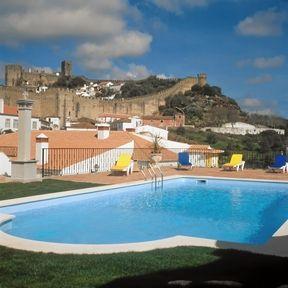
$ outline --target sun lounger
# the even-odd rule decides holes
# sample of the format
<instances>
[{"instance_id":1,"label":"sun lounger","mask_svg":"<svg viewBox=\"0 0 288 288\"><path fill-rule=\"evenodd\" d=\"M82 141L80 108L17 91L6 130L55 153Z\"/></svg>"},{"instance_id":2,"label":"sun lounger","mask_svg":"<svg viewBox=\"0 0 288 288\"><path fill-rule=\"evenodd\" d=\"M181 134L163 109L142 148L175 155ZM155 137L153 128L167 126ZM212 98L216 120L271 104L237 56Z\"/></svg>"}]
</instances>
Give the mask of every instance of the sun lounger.
<instances>
[{"instance_id":1,"label":"sun lounger","mask_svg":"<svg viewBox=\"0 0 288 288\"><path fill-rule=\"evenodd\" d=\"M189 160L189 153L187 152L182 152L178 153L178 169L183 168L181 167L185 167L189 169L192 169L193 165Z\"/></svg>"},{"instance_id":2,"label":"sun lounger","mask_svg":"<svg viewBox=\"0 0 288 288\"><path fill-rule=\"evenodd\" d=\"M132 158L130 154L121 154L118 159L116 163L111 169L112 172L123 172L127 175L131 174L133 171L133 162Z\"/></svg>"},{"instance_id":3,"label":"sun lounger","mask_svg":"<svg viewBox=\"0 0 288 288\"><path fill-rule=\"evenodd\" d=\"M245 165L245 161L243 161L243 155L241 154L233 154L229 163L224 164L223 167L224 170L231 170L236 169L236 171L239 171L239 169L243 170Z\"/></svg>"},{"instance_id":4,"label":"sun lounger","mask_svg":"<svg viewBox=\"0 0 288 288\"><path fill-rule=\"evenodd\" d=\"M269 166L268 167L269 171L275 172L279 171L284 173L286 172L288 173L288 160L286 156L282 155L276 155L274 163Z\"/></svg>"}]
</instances>

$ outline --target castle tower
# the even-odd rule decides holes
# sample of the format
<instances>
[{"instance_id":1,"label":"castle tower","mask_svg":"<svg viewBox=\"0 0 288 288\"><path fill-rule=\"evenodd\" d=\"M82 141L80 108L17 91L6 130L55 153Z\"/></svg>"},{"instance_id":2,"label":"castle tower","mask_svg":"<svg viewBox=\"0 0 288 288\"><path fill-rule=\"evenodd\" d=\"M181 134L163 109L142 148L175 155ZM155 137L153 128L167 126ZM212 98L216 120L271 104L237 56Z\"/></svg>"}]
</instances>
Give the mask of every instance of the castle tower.
<instances>
[{"instance_id":1,"label":"castle tower","mask_svg":"<svg viewBox=\"0 0 288 288\"><path fill-rule=\"evenodd\" d=\"M71 77L72 75L72 63L68 61L62 61L61 64L61 75L67 77Z\"/></svg>"},{"instance_id":2,"label":"castle tower","mask_svg":"<svg viewBox=\"0 0 288 288\"><path fill-rule=\"evenodd\" d=\"M5 85L12 87L10 86L16 87L14 86L19 86L22 78L23 70L21 65L17 65L13 64L11 65L6 65L5 68Z\"/></svg>"},{"instance_id":3,"label":"castle tower","mask_svg":"<svg viewBox=\"0 0 288 288\"><path fill-rule=\"evenodd\" d=\"M198 81L198 83L201 87L206 85L207 83L207 74L203 73L201 73L197 75Z\"/></svg>"}]
</instances>

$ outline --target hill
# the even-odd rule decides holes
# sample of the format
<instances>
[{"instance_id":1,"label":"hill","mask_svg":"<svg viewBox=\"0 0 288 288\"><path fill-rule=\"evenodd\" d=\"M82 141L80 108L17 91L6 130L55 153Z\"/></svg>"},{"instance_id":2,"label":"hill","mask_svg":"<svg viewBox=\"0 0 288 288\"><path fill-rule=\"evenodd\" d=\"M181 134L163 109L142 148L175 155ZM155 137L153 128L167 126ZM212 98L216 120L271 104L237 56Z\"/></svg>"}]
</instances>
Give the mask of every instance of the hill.
<instances>
[{"instance_id":1,"label":"hill","mask_svg":"<svg viewBox=\"0 0 288 288\"><path fill-rule=\"evenodd\" d=\"M175 113L180 111L186 114L186 125L192 125L197 128L208 126L219 127L223 124L229 122L243 122L258 126L264 126L272 128L287 129L288 125L288 120L277 116L269 115L262 115L254 113L253 114L243 111L234 99L223 94L221 88L216 86L211 86L207 84L203 86L196 84L190 90L183 93L179 93L173 96L170 96L165 99L165 105L159 108L161 114L166 116L175 114Z\"/></svg>"},{"instance_id":2,"label":"hill","mask_svg":"<svg viewBox=\"0 0 288 288\"><path fill-rule=\"evenodd\" d=\"M169 115L173 115L177 112L181 111L185 113L186 117L186 124L196 126L194 127L215 126L220 126L227 122L245 121L247 118L247 113L243 112L235 100L222 94L221 88L216 86L211 86L207 84L203 86L195 85L188 91L172 96L166 98L164 106L160 107L160 113L167 116Z\"/></svg>"}]
</instances>

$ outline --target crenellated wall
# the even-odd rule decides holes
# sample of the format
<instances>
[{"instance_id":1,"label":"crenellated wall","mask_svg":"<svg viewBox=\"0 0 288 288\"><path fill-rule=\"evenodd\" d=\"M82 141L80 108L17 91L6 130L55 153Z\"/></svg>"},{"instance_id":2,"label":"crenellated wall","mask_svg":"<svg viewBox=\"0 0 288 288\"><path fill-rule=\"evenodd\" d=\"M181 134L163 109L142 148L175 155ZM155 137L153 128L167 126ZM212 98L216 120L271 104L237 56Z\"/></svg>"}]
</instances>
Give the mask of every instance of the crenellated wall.
<instances>
[{"instance_id":1,"label":"crenellated wall","mask_svg":"<svg viewBox=\"0 0 288 288\"><path fill-rule=\"evenodd\" d=\"M132 98L134 99L103 100L78 96L73 90L50 88L45 92L37 94L36 92L29 92L29 98L35 101L33 108L33 115L37 117L57 116L61 118L63 126L63 119L69 117L73 120L83 117L94 119L101 113L112 113L134 115L150 115L157 114L160 106L165 104L165 98L172 95L190 90L192 86L199 83L199 77L190 77L182 80L172 87L166 90L154 94L143 96ZM5 103L12 106L16 106L16 101L22 98L23 89L16 87L0 86L0 98L5 98Z\"/></svg>"}]
</instances>

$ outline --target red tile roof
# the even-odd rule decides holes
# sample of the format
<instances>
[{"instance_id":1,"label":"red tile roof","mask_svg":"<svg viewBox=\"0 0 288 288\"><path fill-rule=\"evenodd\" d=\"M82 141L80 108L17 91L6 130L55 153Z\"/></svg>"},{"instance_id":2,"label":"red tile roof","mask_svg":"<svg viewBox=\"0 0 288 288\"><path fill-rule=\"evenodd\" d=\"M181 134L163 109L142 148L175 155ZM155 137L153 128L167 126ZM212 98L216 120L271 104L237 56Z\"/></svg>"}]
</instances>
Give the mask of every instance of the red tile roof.
<instances>
[{"instance_id":1,"label":"red tile roof","mask_svg":"<svg viewBox=\"0 0 288 288\"><path fill-rule=\"evenodd\" d=\"M133 133L122 131L111 131L109 138L102 140L97 139L97 132L93 131L46 131L32 131L31 136L31 158L35 160L36 144L36 137L42 133L48 137L49 141L49 148L56 148L49 150L49 168L60 170L76 163L103 153L107 151L124 145L134 140L134 150L133 159L136 160L149 161L153 151L151 142ZM0 147L17 147L18 143L18 133L11 133L13 134L0 135ZM190 152L222 153L223 151L210 148L210 145L191 145ZM162 161L176 162L178 158L177 154L165 148L162 148ZM61 148L71 148L69 149L63 149L61 152ZM83 149L76 149L78 148L85 148Z\"/></svg>"},{"instance_id":2,"label":"red tile roof","mask_svg":"<svg viewBox=\"0 0 288 288\"><path fill-rule=\"evenodd\" d=\"M64 131L58 130L52 131L46 130L44 131L32 131L31 136L31 159L35 158L36 141L36 137L42 133L48 137L49 141L49 148L87 148L112 149L123 145L133 140L127 137L128 132L122 132L111 131L109 138L100 141L97 137L97 132L93 131ZM17 147L18 143L18 132L9 134L0 135L0 146L10 146Z\"/></svg>"},{"instance_id":3,"label":"red tile roof","mask_svg":"<svg viewBox=\"0 0 288 288\"><path fill-rule=\"evenodd\" d=\"M16 106L12 106L4 105L4 112L3 114L14 116L17 116L18 114L18 108Z\"/></svg>"}]
</instances>

